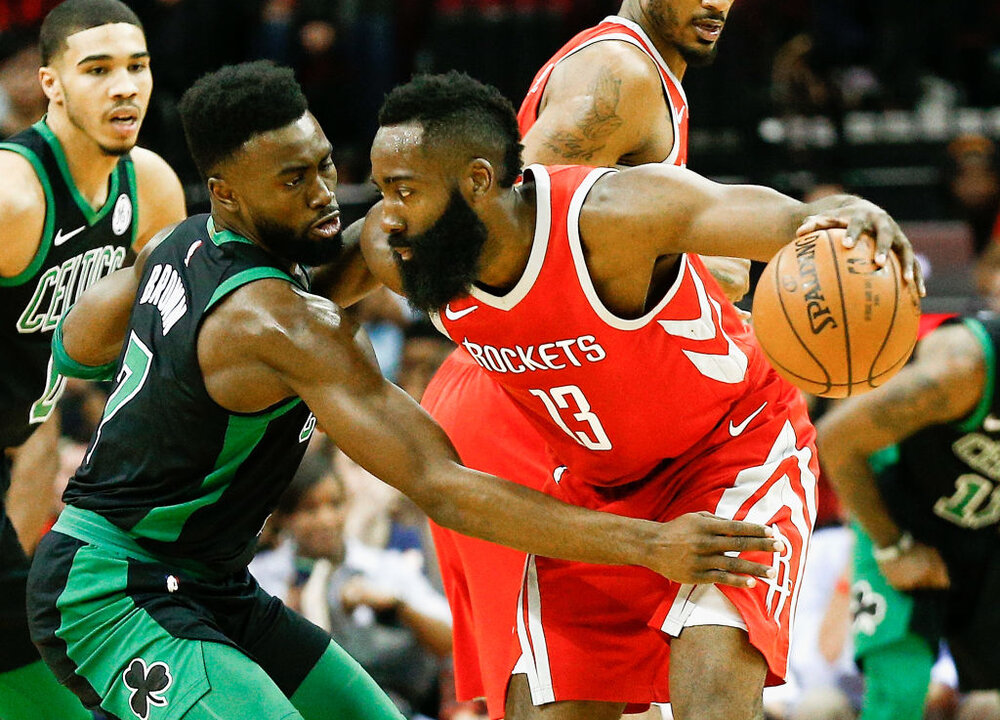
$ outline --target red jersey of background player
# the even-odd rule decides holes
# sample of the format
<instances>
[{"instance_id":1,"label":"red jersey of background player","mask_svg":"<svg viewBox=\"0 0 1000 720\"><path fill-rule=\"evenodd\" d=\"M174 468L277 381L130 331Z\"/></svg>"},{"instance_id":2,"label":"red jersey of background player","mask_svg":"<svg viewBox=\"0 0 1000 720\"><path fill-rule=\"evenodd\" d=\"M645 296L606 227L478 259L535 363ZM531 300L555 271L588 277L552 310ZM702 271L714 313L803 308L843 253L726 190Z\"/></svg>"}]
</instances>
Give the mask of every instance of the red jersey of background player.
<instances>
[{"instance_id":1,"label":"red jersey of background player","mask_svg":"<svg viewBox=\"0 0 1000 720\"><path fill-rule=\"evenodd\" d=\"M670 70L643 29L630 20L611 15L598 25L580 32L558 51L535 76L518 112L518 121L522 138L537 119L539 106L547 83L552 71L561 60L594 43L608 40L623 41L638 47L652 60L658 69L670 111L674 141L670 154L664 159L663 163L686 166L687 160L688 112L686 97L680 83Z\"/></svg>"},{"instance_id":2,"label":"red jersey of background player","mask_svg":"<svg viewBox=\"0 0 1000 720\"><path fill-rule=\"evenodd\" d=\"M675 281L653 308L637 319L620 319L601 304L587 270L577 224L581 207L593 183L614 169L575 166L553 167L532 166L524 172L536 185L538 219L530 259L521 280L505 296L496 296L477 288L442 308L436 319L446 333L504 388L543 435L556 460L590 483L614 486L644 477L669 458L676 458L695 446L728 416L733 405L765 381L771 371L753 335L695 255L680 255Z\"/></svg>"}]
</instances>

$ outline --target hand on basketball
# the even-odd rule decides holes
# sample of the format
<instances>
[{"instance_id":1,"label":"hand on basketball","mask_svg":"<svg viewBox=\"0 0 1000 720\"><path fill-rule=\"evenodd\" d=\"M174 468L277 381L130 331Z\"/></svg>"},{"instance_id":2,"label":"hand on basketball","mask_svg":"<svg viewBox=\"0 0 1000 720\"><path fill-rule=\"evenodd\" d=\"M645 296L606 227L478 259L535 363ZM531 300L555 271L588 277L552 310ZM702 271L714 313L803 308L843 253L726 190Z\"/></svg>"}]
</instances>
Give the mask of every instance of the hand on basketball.
<instances>
[{"instance_id":1,"label":"hand on basketball","mask_svg":"<svg viewBox=\"0 0 1000 720\"><path fill-rule=\"evenodd\" d=\"M802 236L819 230L840 227L846 228L844 247L853 247L863 233L875 239L874 258L875 265L884 266L887 261L887 254L892 249L898 256L905 281L915 283L921 298L927 294L920 266L909 240L892 217L885 211L871 202L858 198L853 198L836 209L822 214L807 217L797 231L797 235Z\"/></svg>"},{"instance_id":2,"label":"hand on basketball","mask_svg":"<svg viewBox=\"0 0 1000 720\"><path fill-rule=\"evenodd\" d=\"M754 551L769 553L784 551L784 542L775 539L770 528L758 524L724 519L703 511L683 515L662 525L662 554L647 566L675 582L690 584L712 583L742 587L754 587L757 577L765 578L774 577L772 566L746 560L730 554Z\"/></svg>"},{"instance_id":3,"label":"hand on basketball","mask_svg":"<svg viewBox=\"0 0 1000 720\"><path fill-rule=\"evenodd\" d=\"M935 548L916 542L911 548L894 559L879 562L879 569L892 587L900 591L908 591L921 588L944 589L950 587L950 578L944 560Z\"/></svg>"}]
</instances>

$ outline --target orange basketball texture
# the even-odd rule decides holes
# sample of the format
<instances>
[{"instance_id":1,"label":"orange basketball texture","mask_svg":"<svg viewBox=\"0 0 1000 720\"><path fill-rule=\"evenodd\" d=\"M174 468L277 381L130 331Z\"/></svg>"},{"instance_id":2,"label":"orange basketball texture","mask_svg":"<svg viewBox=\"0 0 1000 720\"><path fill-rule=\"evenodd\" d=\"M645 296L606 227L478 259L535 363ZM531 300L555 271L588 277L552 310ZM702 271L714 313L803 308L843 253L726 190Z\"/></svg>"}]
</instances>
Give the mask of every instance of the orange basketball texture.
<instances>
[{"instance_id":1,"label":"orange basketball texture","mask_svg":"<svg viewBox=\"0 0 1000 720\"><path fill-rule=\"evenodd\" d=\"M753 325L759 341L773 367L781 376L808 393L836 399L865 392L886 382L907 362L916 342L920 311L919 297L913 283L904 283L897 256L890 252L887 264L879 269L872 260L873 242L863 235L853 248L843 248L844 229L830 229L797 238L780 250L767 265L757 285L752 306Z\"/></svg>"}]
</instances>

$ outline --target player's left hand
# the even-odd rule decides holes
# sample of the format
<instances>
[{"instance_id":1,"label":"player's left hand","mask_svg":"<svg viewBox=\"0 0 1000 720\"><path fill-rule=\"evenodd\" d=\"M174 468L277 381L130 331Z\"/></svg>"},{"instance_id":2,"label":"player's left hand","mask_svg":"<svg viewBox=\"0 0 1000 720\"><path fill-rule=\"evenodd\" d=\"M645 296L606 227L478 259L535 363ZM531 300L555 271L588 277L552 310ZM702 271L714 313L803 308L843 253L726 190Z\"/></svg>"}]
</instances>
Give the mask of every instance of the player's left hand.
<instances>
[{"instance_id":1,"label":"player's left hand","mask_svg":"<svg viewBox=\"0 0 1000 720\"><path fill-rule=\"evenodd\" d=\"M934 589L947 589L950 585L950 579L947 568L939 552L933 547L916 542L911 548L893 559L879 562L879 569L892 587L900 591L908 591L921 588Z\"/></svg>"},{"instance_id":2,"label":"player's left hand","mask_svg":"<svg viewBox=\"0 0 1000 720\"><path fill-rule=\"evenodd\" d=\"M897 223L886 211L867 200L852 197L840 206L806 218L797 231L797 235L806 235L821 229L846 228L844 247L853 247L864 233L875 240L874 261L877 266L884 266L888 259L887 255L890 250L896 253L899 259L905 281L915 283L921 297L927 295L920 266L910 242Z\"/></svg>"}]
</instances>

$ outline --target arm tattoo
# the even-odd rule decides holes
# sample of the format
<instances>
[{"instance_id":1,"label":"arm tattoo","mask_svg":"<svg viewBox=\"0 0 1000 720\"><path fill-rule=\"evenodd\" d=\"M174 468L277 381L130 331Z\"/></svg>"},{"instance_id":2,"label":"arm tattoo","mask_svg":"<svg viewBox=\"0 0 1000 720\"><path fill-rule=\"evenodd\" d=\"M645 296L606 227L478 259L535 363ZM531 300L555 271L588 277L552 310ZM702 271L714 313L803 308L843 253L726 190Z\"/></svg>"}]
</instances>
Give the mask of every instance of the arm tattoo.
<instances>
[{"instance_id":1,"label":"arm tattoo","mask_svg":"<svg viewBox=\"0 0 1000 720\"><path fill-rule=\"evenodd\" d=\"M615 132L623 125L624 121L617 113L621 92L621 81L607 68L601 68L596 79L590 88L589 96L592 100L588 107L578 113L574 119L574 126L570 129L557 129L547 133L546 145L549 149L570 160L588 160L604 147L603 140Z\"/></svg>"}]
</instances>

